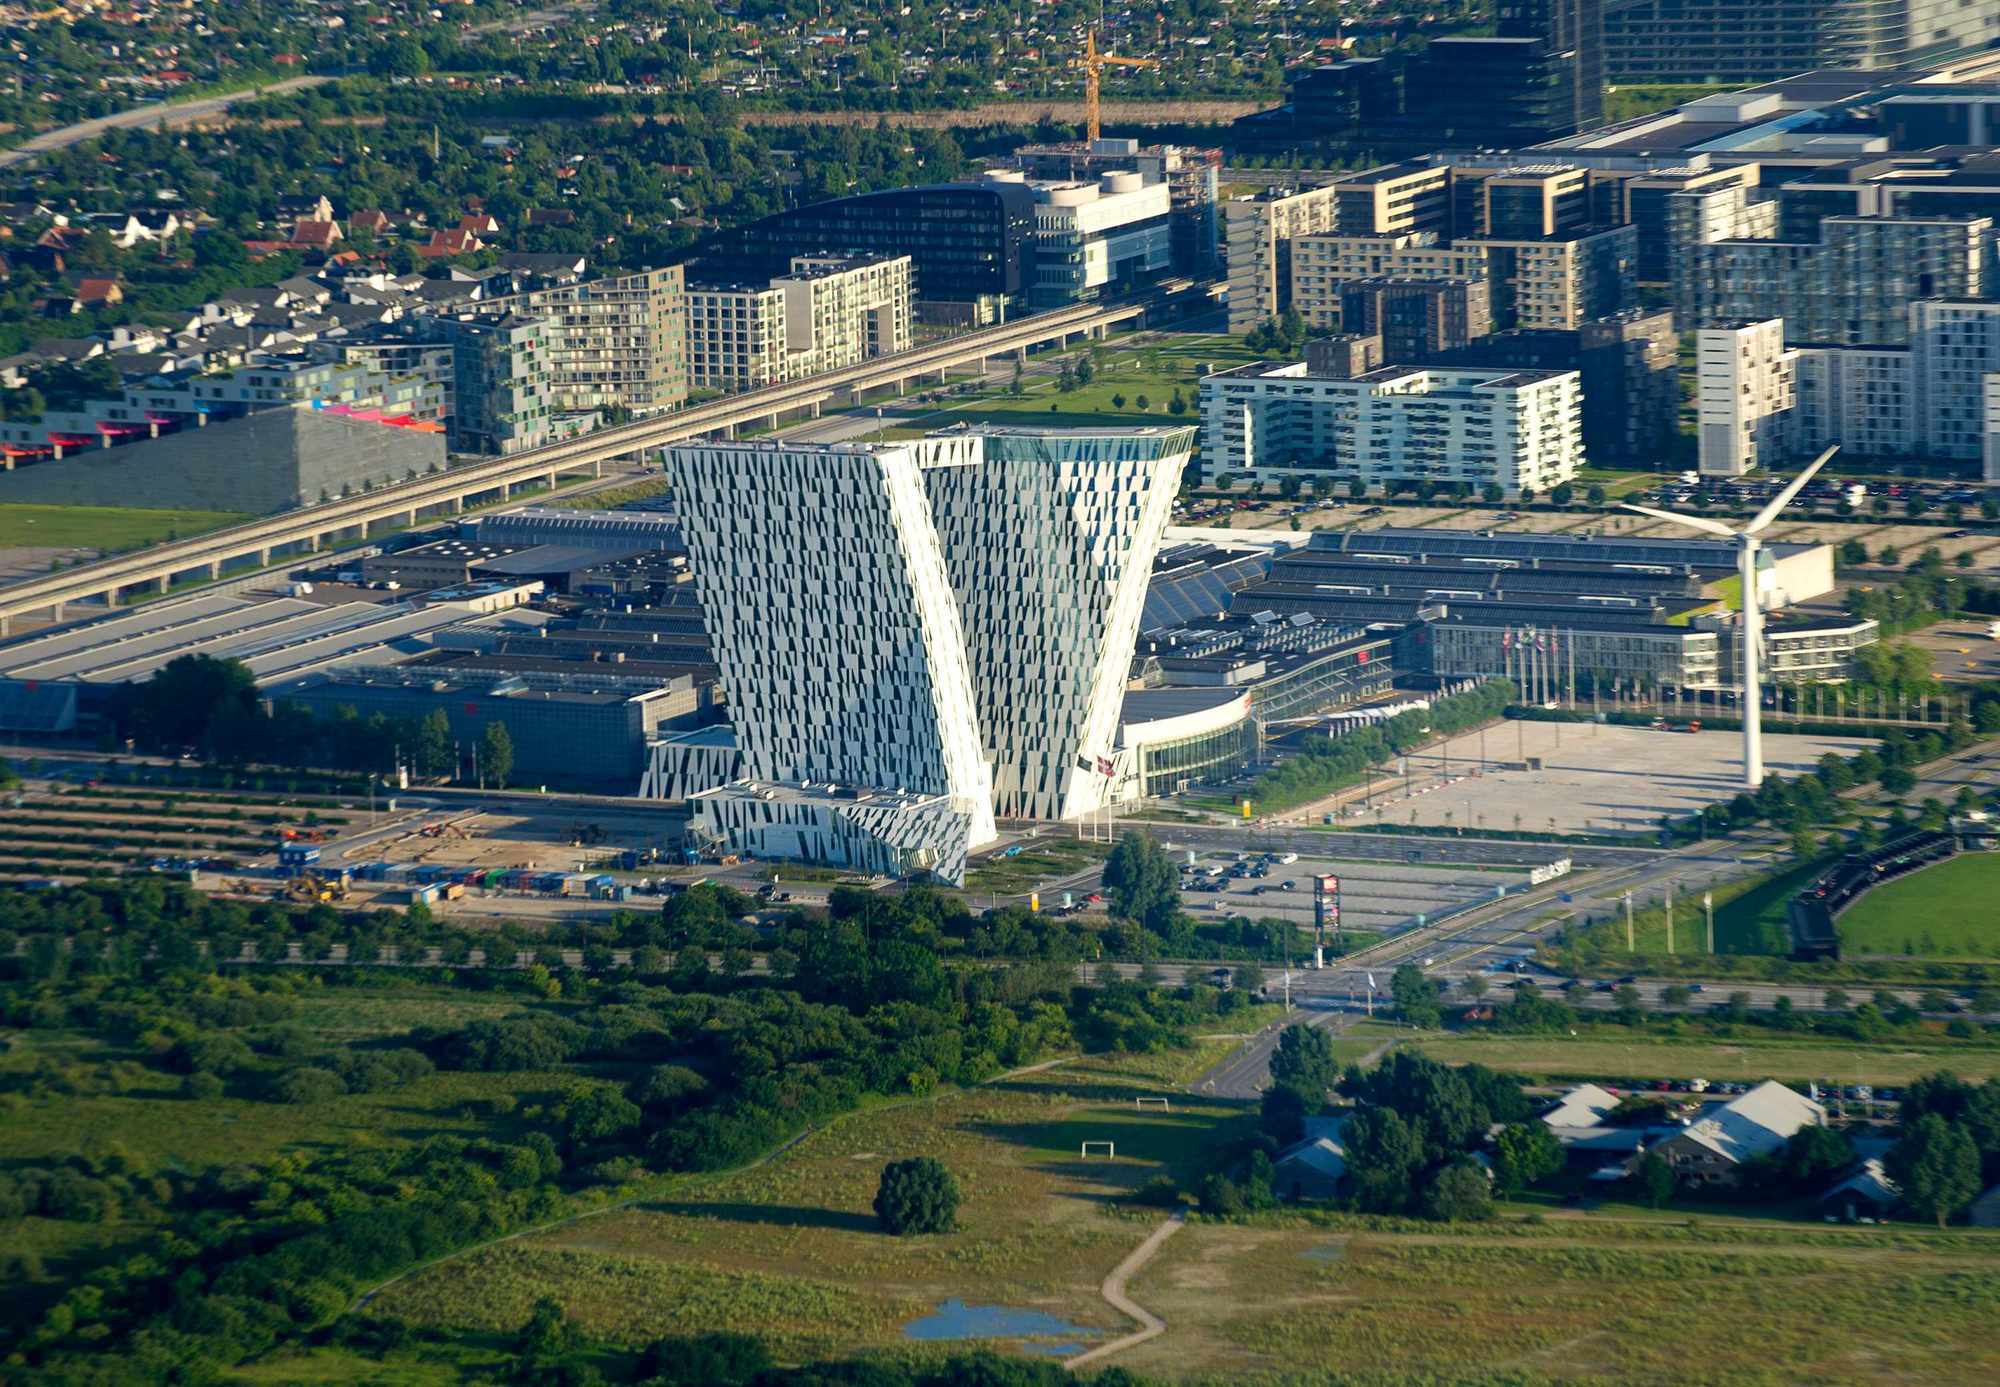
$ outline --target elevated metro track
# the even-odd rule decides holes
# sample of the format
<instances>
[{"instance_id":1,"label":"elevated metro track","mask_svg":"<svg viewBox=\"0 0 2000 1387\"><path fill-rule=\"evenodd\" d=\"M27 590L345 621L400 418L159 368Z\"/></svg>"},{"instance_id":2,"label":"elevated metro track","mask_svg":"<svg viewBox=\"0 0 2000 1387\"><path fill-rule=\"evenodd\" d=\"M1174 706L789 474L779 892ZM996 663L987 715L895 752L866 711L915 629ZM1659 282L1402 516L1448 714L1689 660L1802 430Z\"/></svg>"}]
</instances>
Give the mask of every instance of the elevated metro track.
<instances>
[{"instance_id":1,"label":"elevated metro track","mask_svg":"<svg viewBox=\"0 0 2000 1387\"><path fill-rule=\"evenodd\" d=\"M901 391L915 381L962 364L1082 337L1101 336L1117 324L1144 322L1147 313L1206 304L1216 286L1182 279L1157 287L1142 298L1068 308L1031 316L803 379L730 396L509 457L480 460L417 479L302 508L0 587L0 636L7 635L13 619L42 611L61 621L66 604L93 600L115 607L129 589L166 592L176 579L191 574L217 580L231 564L240 572L268 567L281 556L367 537L371 524L411 525L427 514L461 511L468 500L540 482L552 486L562 473L600 472L604 461L753 423L776 423L783 415L852 400L866 390L888 387Z\"/></svg>"}]
</instances>

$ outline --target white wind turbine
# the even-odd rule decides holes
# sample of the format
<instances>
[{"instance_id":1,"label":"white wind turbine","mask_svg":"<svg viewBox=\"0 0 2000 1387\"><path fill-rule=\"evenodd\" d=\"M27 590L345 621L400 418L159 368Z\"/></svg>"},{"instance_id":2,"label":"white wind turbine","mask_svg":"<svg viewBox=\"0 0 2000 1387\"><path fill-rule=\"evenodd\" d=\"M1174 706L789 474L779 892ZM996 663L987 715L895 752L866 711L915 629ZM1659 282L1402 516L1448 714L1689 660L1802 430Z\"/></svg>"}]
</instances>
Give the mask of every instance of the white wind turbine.
<instances>
[{"instance_id":1,"label":"white wind turbine","mask_svg":"<svg viewBox=\"0 0 2000 1387\"><path fill-rule=\"evenodd\" d=\"M1761 742L1761 685L1760 664L1763 626L1757 586L1756 555L1760 542L1758 537L1820 469L1838 450L1838 444L1828 448L1779 492L1740 531L1705 516L1685 515L1629 504L1622 508L1687 527L1733 539L1737 546L1743 617L1740 642L1742 649L1742 716L1744 783L1750 791L1760 787L1764 773Z\"/></svg>"}]
</instances>

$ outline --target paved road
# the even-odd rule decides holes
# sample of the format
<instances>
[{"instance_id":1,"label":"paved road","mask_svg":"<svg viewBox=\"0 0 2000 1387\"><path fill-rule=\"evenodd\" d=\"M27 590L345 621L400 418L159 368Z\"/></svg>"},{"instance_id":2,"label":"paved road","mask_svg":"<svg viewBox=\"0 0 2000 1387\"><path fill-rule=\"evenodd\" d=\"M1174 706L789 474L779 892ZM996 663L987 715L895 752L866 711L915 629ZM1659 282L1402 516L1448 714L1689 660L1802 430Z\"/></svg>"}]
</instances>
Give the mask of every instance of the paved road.
<instances>
[{"instance_id":1,"label":"paved road","mask_svg":"<svg viewBox=\"0 0 2000 1387\"><path fill-rule=\"evenodd\" d=\"M85 121L39 135L0 154L0 169L29 161L38 154L64 148L86 141L114 129L164 127L190 123L227 110L237 103L316 86L333 79L323 76L303 76L237 92L189 101L153 103Z\"/></svg>"}]
</instances>

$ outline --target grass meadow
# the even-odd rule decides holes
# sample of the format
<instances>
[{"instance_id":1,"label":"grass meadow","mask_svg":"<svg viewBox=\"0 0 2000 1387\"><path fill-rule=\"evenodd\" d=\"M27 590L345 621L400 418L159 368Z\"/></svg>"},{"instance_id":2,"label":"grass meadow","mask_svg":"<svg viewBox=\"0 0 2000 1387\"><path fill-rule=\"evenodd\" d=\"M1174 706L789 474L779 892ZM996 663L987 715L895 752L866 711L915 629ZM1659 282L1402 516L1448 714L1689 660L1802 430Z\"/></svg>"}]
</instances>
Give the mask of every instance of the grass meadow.
<instances>
[{"instance_id":1,"label":"grass meadow","mask_svg":"<svg viewBox=\"0 0 2000 1387\"><path fill-rule=\"evenodd\" d=\"M1279 1216L1280 1227L1197 1224L1170 1242L1130 1287L1133 1296L1169 1321L1169 1333L1120 1357L1128 1370L1186 1380L1311 1381L1315 1369L1357 1381L1654 1384L1960 1383L1992 1379L2000 1369L2000 1341L1990 1331L2000 1304L2000 1234L1931 1237L1903 1228L1838 1230L1709 1218L1624 1216L1612 1211L1446 1228L1331 1216L1321 1228Z\"/></svg>"},{"instance_id":2,"label":"grass meadow","mask_svg":"<svg viewBox=\"0 0 2000 1387\"><path fill-rule=\"evenodd\" d=\"M121 551L159 542L172 537L185 538L250 519L246 514L204 511L11 503L0 505L0 547L92 548L107 551Z\"/></svg>"},{"instance_id":3,"label":"grass meadow","mask_svg":"<svg viewBox=\"0 0 2000 1387\"><path fill-rule=\"evenodd\" d=\"M1591 1030L1577 1036L1496 1036L1473 1033L1419 1035L1404 1043L1444 1062L1476 1062L1541 1080L1609 1078L1704 1078L1714 1081L1758 1081L1769 1077L1790 1082L1825 1081L1898 1085L1945 1067L1973 1080L2000 1076L2000 1047L1913 1042L1907 1037L1877 1045L1764 1036L1720 1038L1673 1037L1618 1030Z\"/></svg>"},{"instance_id":4,"label":"grass meadow","mask_svg":"<svg viewBox=\"0 0 2000 1387\"><path fill-rule=\"evenodd\" d=\"M786 1357L804 1358L902 1344L902 1326L947 1298L1044 1310L1091 1330L1116 1331L1123 1322L1098 1296L1099 1281L1138 1242L1155 1213L1136 1219L1123 1211L1138 1188L1162 1173L1191 1183L1207 1147L1248 1121L1246 1105L1188 1097L1175 1090L1234 1043L1218 1041L1165 1057L1088 1057L972 1090L873 1109L831 1124L761 1169L683 1183L673 1194L453 1260L392 1285L369 1308L429 1327L486 1334L518 1327L539 1294L557 1295L573 1318L597 1335L628 1344L720 1325L768 1336ZM883 1164L920 1153L939 1158L954 1172L963 1194L957 1233L895 1239L879 1232L870 1206ZM1115 1142L1116 1157L1079 1157L1083 1140ZM1171 1110L1136 1107L1135 1096L1169 1095Z\"/></svg>"},{"instance_id":5,"label":"grass meadow","mask_svg":"<svg viewBox=\"0 0 2000 1387\"><path fill-rule=\"evenodd\" d=\"M2000 956L2000 858L2000 854L1968 852L1873 889L1852 906L1837 921L1843 949L1850 954L1892 954L1969 961L1990 961Z\"/></svg>"}]
</instances>

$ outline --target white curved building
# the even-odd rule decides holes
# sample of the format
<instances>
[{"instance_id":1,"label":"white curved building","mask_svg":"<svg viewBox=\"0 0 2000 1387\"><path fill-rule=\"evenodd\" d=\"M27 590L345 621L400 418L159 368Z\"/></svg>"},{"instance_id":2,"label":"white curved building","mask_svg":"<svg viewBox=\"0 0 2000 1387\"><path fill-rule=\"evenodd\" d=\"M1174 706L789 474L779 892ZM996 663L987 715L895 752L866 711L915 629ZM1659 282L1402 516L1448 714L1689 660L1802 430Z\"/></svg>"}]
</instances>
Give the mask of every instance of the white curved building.
<instances>
[{"instance_id":1,"label":"white curved building","mask_svg":"<svg viewBox=\"0 0 2000 1387\"><path fill-rule=\"evenodd\" d=\"M1083 815L1111 799L1123 685L1155 553L1194 437L1190 427L1119 430L968 429L900 443L797 444L760 442L676 446L667 453L696 580L742 755L743 781L693 797L694 832L732 850L961 879L966 852L995 838L994 816L1054 819Z\"/></svg>"}]
</instances>

